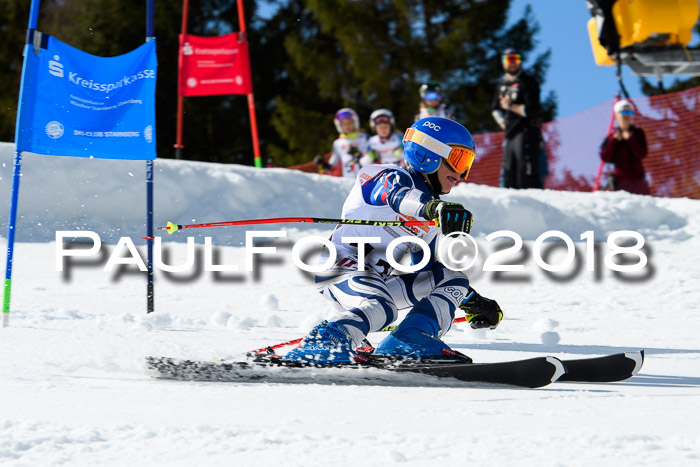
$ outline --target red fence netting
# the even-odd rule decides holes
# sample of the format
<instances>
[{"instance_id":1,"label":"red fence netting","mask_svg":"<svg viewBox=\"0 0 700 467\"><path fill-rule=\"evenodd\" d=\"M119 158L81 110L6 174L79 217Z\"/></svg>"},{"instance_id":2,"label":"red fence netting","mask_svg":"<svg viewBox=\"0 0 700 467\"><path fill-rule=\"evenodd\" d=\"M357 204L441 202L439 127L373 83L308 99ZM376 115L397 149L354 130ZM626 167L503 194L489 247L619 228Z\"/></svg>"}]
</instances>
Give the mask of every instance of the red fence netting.
<instances>
[{"instance_id":1,"label":"red fence netting","mask_svg":"<svg viewBox=\"0 0 700 467\"><path fill-rule=\"evenodd\" d=\"M652 195L664 197L684 197L700 199L700 86L689 90L657 96L632 99L638 111L633 124L645 130L649 152L644 164ZM549 164L549 173L544 188L571 191L592 191L600 162L599 148L606 135L615 98L578 114L543 124L543 133ZM503 132L474 135L477 148L477 157L469 176L469 182L494 186L498 186L503 152ZM290 168L317 173L318 167L311 162Z\"/></svg>"}]
</instances>

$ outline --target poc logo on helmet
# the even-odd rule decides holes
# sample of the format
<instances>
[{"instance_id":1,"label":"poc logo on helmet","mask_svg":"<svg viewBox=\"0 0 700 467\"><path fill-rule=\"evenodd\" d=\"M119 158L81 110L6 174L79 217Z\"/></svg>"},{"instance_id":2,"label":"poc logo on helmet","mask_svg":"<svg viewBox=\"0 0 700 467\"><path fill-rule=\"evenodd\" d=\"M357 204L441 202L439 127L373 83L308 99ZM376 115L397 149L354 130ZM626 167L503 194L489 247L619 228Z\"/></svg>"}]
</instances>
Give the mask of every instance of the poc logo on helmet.
<instances>
[{"instance_id":1,"label":"poc logo on helmet","mask_svg":"<svg viewBox=\"0 0 700 467\"><path fill-rule=\"evenodd\" d=\"M441 127L440 126L428 121L425 121L422 126L427 126L430 128L435 130L436 131L440 131Z\"/></svg>"},{"instance_id":2,"label":"poc logo on helmet","mask_svg":"<svg viewBox=\"0 0 700 467\"><path fill-rule=\"evenodd\" d=\"M424 137L422 141L423 145L427 147L430 147L438 151L442 151L442 145L438 142L427 137ZM439 129L439 125L438 128Z\"/></svg>"}]
</instances>

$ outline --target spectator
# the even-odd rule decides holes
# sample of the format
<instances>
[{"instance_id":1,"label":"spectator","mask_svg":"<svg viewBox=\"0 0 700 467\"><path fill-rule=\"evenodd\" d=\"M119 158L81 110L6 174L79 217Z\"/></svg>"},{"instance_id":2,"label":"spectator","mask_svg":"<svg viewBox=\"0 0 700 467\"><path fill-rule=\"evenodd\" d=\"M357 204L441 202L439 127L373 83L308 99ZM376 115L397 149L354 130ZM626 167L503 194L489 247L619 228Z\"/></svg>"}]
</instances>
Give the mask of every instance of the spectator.
<instances>
[{"instance_id":1,"label":"spectator","mask_svg":"<svg viewBox=\"0 0 700 467\"><path fill-rule=\"evenodd\" d=\"M501 79L494 99L492 115L501 128L505 130L505 138L503 164L503 186L509 188L542 188L543 184L541 166L542 145L540 107L540 87L536 80L521 69L522 57L515 49L506 49L502 55L502 62L505 73Z\"/></svg>"},{"instance_id":2,"label":"spectator","mask_svg":"<svg viewBox=\"0 0 700 467\"><path fill-rule=\"evenodd\" d=\"M453 119L452 113L447 109L443 99L441 87L436 81L431 81L422 85L419 92L422 100L419 106L419 112L415 117L415 121L425 118L432 117L437 117Z\"/></svg>"},{"instance_id":3,"label":"spectator","mask_svg":"<svg viewBox=\"0 0 700 467\"><path fill-rule=\"evenodd\" d=\"M360 130L359 116L352 108L342 108L336 112L334 119L334 123L339 135L333 144L331 156L326 165L321 156L315 156L314 162L319 165L319 171L323 173L327 170L336 170L340 176L351 178L355 178L360 168L360 159L367 149L368 139L368 135Z\"/></svg>"},{"instance_id":4,"label":"spectator","mask_svg":"<svg viewBox=\"0 0 700 467\"><path fill-rule=\"evenodd\" d=\"M647 195L651 192L645 178L645 172L642 161L647 155L647 146L645 132L632 124L635 112L630 101L622 99L615 103L614 110L617 122L617 127L614 132L606 137L601 146L600 156L603 161L614 165L611 190L622 190L638 194Z\"/></svg>"},{"instance_id":5,"label":"spectator","mask_svg":"<svg viewBox=\"0 0 700 467\"><path fill-rule=\"evenodd\" d=\"M369 138L368 151L361 161L362 166L374 163L381 164L391 164L399 166L403 166L403 148L402 135L395 132L395 119L393 113L387 109L378 109L373 112L370 117L370 124L372 129L376 134Z\"/></svg>"}]
</instances>

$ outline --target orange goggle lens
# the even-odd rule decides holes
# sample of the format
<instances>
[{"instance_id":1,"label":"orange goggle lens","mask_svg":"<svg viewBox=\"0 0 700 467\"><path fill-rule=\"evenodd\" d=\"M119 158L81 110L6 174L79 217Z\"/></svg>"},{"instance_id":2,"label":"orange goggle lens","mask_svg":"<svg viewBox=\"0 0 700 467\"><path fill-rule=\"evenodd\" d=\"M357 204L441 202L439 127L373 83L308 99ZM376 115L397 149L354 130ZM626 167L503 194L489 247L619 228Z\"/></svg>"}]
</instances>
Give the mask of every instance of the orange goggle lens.
<instances>
[{"instance_id":1,"label":"orange goggle lens","mask_svg":"<svg viewBox=\"0 0 700 467\"><path fill-rule=\"evenodd\" d=\"M521 63L521 59L520 55L516 54L509 54L503 56L503 65L507 65L512 64L520 65Z\"/></svg>"},{"instance_id":2,"label":"orange goggle lens","mask_svg":"<svg viewBox=\"0 0 700 467\"><path fill-rule=\"evenodd\" d=\"M452 148L446 162L456 172L460 174L461 178L466 180L469 174L470 169L475 158L475 152L469 148L457 146Z\"/></svg>"}]
</instances>

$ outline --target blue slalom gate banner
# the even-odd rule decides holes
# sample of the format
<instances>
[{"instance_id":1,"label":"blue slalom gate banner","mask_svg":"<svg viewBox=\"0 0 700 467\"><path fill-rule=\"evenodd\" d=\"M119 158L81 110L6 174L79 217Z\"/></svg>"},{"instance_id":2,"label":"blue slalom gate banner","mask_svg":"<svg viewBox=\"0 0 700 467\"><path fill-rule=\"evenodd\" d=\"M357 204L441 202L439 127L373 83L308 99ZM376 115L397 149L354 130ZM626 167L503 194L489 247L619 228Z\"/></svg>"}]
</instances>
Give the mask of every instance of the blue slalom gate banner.
<instances>
[{"instance_id":1,"label":"blue slalom gate banner","mask_svg":"<svg viewBox=\"0 0 700 467\"><path fill-rule=\"evenodd\" d=\"M38 31L32 31L34 36L25 47L25 74L21 87L16 136L17 150L49 155L132 160L151 160L156 159L155 98L157 62L154 39L128 53L114 57L100 57L86 53Z\"/></svg>"}]
</instances>

